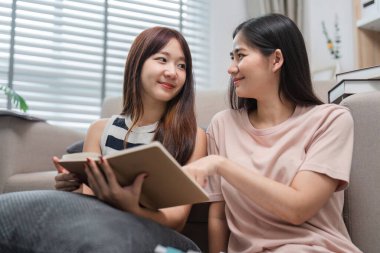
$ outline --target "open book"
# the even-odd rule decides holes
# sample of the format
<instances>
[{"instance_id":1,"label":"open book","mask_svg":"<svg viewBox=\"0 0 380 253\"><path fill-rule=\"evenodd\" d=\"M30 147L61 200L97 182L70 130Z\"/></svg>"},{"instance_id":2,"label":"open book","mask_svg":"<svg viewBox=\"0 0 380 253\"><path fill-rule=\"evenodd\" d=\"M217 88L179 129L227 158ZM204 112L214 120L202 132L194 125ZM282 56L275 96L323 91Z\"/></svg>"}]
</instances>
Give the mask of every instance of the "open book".
<instances>
[{"instance_id":1,"label":"open book","mask_svg":"<svg viewBox=\"0 0 380 253\"><path fill-rule=\"evenodd\" d=\"M140 203L144 206L151 209L157 209L187 204L191 204L208 201L208 197L204 190L184 171L178 163L164 147L161 143L156 141L149 144L138 146L120 151L104 156L108 161L113 170L120 185L125 186L130 185L134 180L136 176L144 172L148 173L148 177L144 181L140 199ZM71 172L75 173L86 181L86 175L84 171L84 163L86 163L86 158L90 157L96 161L99 161L99 154L88 152L78 153L63 155L59 162L62 166Z\"/></svg>"}]
</instances>

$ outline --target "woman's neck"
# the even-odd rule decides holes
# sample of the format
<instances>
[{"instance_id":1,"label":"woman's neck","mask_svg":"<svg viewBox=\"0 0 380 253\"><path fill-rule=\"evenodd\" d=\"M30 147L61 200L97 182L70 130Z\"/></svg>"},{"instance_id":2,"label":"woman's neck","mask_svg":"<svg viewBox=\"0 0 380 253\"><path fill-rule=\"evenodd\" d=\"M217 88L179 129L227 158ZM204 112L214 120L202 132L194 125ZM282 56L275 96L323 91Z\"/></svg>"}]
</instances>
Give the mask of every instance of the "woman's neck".
<instances>
[{"instance_id":1,"label":"woman's neck","mask_svg":"<svg viewBox=\"0 0 380 253\"><path fill-rule=\"evenodd\" d=\"M281 101L279 98L278 100L266 101L257 101L257 109L249 113L249 119L251 123L255 128L262 129L272 127L277 125L285 121L290 118L293 114L296 106L292 103L284 99Z\"/></svg>"},{"instance_id":2,"label":"woman's neck","mask_svg":"<svg viewBox=\"0 0 380 253\"><path fill-rule=\"evenodd\" d=\"M143 104L144 112L142 116L137 123L138 126L143 126L152 124L160 120L165 112L167 103L159 102L160 103L148 101L143 101Z\"/></svg>"}]
</instances>

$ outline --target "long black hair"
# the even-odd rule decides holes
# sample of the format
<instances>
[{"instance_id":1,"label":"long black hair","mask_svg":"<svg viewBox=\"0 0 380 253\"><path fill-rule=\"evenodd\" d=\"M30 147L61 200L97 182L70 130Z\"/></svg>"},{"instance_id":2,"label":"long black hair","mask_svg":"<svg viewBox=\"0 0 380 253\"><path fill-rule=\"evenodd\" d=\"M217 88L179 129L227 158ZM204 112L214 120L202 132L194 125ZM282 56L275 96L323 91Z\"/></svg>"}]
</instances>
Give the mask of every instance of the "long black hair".
<instances>
[{"instance_id":1,"label":"long black hair","mask_svg":"<svg viewBox=\"0 0 380 253\"><path fill-rule=\"evenodd\" d=\"M245 38L247 42L252 48L256 48L265 56L270 56L277 48L282 51L284 62L281 68L279 90L279 94L291 102L296 105L316 105L324 103L313 93L308 57L303 37L300 31L294 22L289 18L280 14L269 14L261 17L250 19L240 24L233 33L233 39L239 33ZM248 110L253 110L257 108L257 103L256 99L250 98L241 98L237 97L232 80L231 79L229 94L231 108L236 109L244 108Z\"/></svg>"}]
</instances>

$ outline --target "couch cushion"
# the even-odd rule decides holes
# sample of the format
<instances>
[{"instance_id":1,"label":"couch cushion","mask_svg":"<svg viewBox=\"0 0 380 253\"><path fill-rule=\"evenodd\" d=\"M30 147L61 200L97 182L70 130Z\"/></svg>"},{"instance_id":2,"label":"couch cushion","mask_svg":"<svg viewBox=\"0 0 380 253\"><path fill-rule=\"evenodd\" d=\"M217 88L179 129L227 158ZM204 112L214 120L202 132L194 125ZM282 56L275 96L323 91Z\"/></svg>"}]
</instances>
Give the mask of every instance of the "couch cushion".
<instances>
[{"instance_id":1,"label":"couch cushion","mask_svg":"<svg viewBox=\"0 0 380 253\"><path fill-rule=\"evenodd\" d=\"M84 141L82 140L80 141L78 141L72 144L67 147L66 152L70 154L73 153L78 153L83 151L83 149Z\"/></svg>"},{"instance_id":2,"label":"couch cushion","mask_svg":"<svg viewBox=\"0 0 380 253\"><path fill-rule=\"evenodd\" d=\"M206 129L208 126L213 116L218 112L229 108L228 104L229 105L227 97L227 90L222 88L217 89L208 89L200 90L202 89L197 90L195 98L195 103L197 122L198 126Z\"/></svg>"},{"instance_id":3,"label":"couch cushion","mask_svg":"<svg viewBox=\"0 0 380 253\"><path fill-rule=\"evenodd\" d=\"M24 191L29 190L35 190L39 189L41 190L54 189L55 181L54 177L57 175L57 171L46 171L44 172L37 172L17 174L9 177L5 184L4 188L4 192Z\"/></svg>"},{"instance_id":4,"label":"couch cushion","mask_svg":"<svg viewBox=\"0 0 380 253\"><path fill-rule=\"evenodd\" d=\"M0 138L1 142L0 149L0 193L4 191L4 186L9 177L13 175L25 173L31 173L39 171L55 171L52 161L52 156L60 156L65 153L65 148L70 144L84 138L84 133L70 129L70 128L52 125L45 122L39 121L24 120L18 117L10 116L0 116Z\"/></svg>"}]
</instances>

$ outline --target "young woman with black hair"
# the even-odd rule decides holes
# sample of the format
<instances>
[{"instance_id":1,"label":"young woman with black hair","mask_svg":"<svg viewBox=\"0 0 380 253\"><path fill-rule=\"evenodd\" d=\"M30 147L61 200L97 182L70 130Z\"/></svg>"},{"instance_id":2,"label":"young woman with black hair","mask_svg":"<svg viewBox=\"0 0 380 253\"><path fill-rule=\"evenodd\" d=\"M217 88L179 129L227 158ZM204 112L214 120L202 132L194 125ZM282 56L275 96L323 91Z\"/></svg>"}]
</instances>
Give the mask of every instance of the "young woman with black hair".
<instances>
[{"instance_id":1,"label":"young woman with black hair","mask_svg":"<svg viewBox=\"0 0 380 253\"><path fill-rule=\"evenodd\" d=\"M353 144L353 121L349 111L341 106L330 104L323 104L313 93L307 54L302 34L297 27L289 18L279 14L272 14L249 20L239 25L233 33L233 49L231 53L232 62L227 72L231 75L230 94L231 109L218 113L213 119L207 131L209 156L185 166L186 170L193 175L197 181L208 189L214 202L211 204L209 217L210 249L212 253L221 251L250 253L257 252L361 252L351 241L342 218L344 196L343 190L348 186Z\"/></svg>"}]
</instances>

